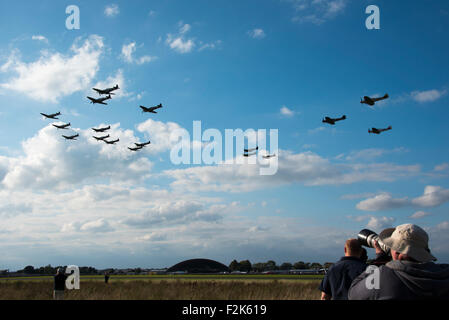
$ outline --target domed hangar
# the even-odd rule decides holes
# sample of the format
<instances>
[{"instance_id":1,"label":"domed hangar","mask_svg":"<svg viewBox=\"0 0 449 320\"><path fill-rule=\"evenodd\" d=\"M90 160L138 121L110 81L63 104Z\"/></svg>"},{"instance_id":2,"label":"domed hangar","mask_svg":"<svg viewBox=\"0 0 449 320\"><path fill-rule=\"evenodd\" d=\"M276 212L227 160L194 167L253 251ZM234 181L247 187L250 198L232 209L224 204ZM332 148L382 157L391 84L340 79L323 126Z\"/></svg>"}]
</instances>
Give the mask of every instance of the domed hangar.
<instances>
[{"instance_id":1,"label":"domed hangar","mask_svg":"<svg viewBox=\"0 0 449 320\"><path fill-rule=\"evenodd\" d=\"M190 259L192 260L187 260L179 263L169 268L166 272L177 272L198 273L211 273L230 272L227 266L223 264L213 260L207 259Z\"/></svg>"}]
</instances>

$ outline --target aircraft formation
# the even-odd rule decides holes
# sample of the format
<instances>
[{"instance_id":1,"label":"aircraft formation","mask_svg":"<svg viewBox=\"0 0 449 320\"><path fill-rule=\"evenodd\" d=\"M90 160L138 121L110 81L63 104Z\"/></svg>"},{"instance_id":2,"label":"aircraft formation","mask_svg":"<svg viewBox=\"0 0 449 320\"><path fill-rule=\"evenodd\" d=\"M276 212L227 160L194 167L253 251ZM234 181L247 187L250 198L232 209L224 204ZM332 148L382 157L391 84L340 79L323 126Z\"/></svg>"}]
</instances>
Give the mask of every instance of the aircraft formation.
<instances>
[{"instance_id":1,"label":"aircraft formation","mask_svg":"<svg viewBox=\"0 0 449 320\"><path fill-rule=\"evenodd\" d=\"M54 120L59 120L59 118L57 117L61 116L61 113L60 112L56 112L58 113L50 114L40 113L44 118ZM62 125L56 124L52 124L53 127L57 128L57 130L68 130L71 125L70 121L69 123L65 124L60 124ZM67 140L77 140L76 138L80 137L78 136L80 135L76 133L76 134L70 136L64 135L61 136Z\"/></svg>"},{"instance_id":2,"label":"aircraft formation","mask_svg":"<svg viewBox=\"0 0 449 320\"><path fill-rule=\"evenodd\" d=\"M93 88L93 90L97 92L100 97L96 98L88 96L87 99L89 99L90 103L95 105L96 104L109 105L104 101L111 100L113 95L115 95L115 91L120 89L119 85L115 85L114 87L103 89ZM102 128L91 128L96 134L107 134L102 136L95 135L91 137L99 142L103 142L109 145L114 145L119 142L121 142L119 138L112 140L110 134L107 133L111 128L110 124L109 126ZM150 113L157 114L156 110L164 107L160 104L153 107L140 106L142 113ZM129 147L128 148L130 151L135 152L139 151L152 143L150 141L143 143L135 143L135 146ZM55 120L59 120L60 112L52 114L41 113L41 115L47 119ZM68 130L71 125L71 122L63 124L52 124L52 126L59 130ZM62 135L63 138L67 140L77 140L80 134L76 134L72 135Z\"/></svg>"},{"instance_id":3,"label":"aircraft formation","mask_svg":"<svg viewBox=\"0 0 449 320\"><path fill-rule=\"evenodd\" d=\"M386 94L382 97L372 98L368 96L363 97L360 102L362 104L366 104L370 106L374 106L376 102L390 98L388 94ZM335 125L337 121L342 121L347 119L346 115L344 115L340 118L331 118L326 116L322 121L324 123L330 124L331 125ZM383 132L387 131L392 130L392 126L383 129L375 128L368 129L368 133L373 134L380 134Z\"/></svg>"},{"instance_id":4,"label":"aircraft formation","mask_svg":"<svg viewBox=\"0 0 449 320\"><path fill-rule=\"evenodd\" d=\"M119 85L115 85L114 87L103 89L93 88L100 96L99 98L87 97L92 104L97 104L108 105L104 101L111 100L113 95L115 95L115 91L120 89ZM389 98L389 94L386 94L382 97L372 97L366 96L361 99L360 103L373 106L378 102ZM112 140L110 134L109 134L99 136L95 135L91 137L99 142L103 142L109 145L114 145L120 141L119 138ZM326 123L333 126L338 122L346 120L348 116L344 115L339 118L333 118L326 116L322 121L322 123ZM151 144L151 141L143 143L136 143L127 149L133 152L137 152ZM156 110L163 108L162 104L151 107L139 106L143 113L150 113L157 114ZM368 129L368 134L376 134L378 135L384 132L392 130L392 126L388 126L387 128L375 128L375 127ZM243 157L250 157L255 155L258 153L259 147L248 149L244 149ZM57 130L68 130L71 125L71 122L64 124L52 124ZM60 112L52 114L41 113L46 119L59 120ZM103 134L110 130L112 126L108 126L103 128L91 128L97 134ZM63 138L67 140L77 140L80 134L76 134L72 135L62 135ZM270 159L277 156L274 154L267 154L262 156L265 159Z\"/></svg>"}]
</instances>

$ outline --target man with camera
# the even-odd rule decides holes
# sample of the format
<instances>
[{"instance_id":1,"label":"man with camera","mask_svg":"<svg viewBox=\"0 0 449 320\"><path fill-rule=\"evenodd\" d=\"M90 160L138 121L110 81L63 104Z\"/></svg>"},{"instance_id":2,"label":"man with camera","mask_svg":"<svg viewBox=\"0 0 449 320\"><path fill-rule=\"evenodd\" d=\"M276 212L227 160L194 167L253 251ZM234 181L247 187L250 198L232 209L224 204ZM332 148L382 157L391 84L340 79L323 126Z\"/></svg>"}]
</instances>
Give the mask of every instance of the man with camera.
<instances>
[{"instance_id":1,"label":"man with camera","mask_svg":"<svg viewBox=\"0 0 449 320\"><path fill-rule=\"evenodd\" d=\"M352 282L348 295L350 300L412 300L435 299L449 299L449 264L434 264L436 258L432 255L428 246L428 235L422 228L413 224L406 224L393 228L386 229L377 236L373 233L369 234L363 234L364 229L358 239L364 244L371 247L376 247L376 251L381 250L391 255L392 261L378 267L371 267L361 274Z\"/></svg>"},{"instance_id":2,"label":"man with camera","mask_svg":"<svg viewBox=\"0 0 449 320\"><path fill-rule=\"evenodd\" d=\"M360 258L363 253L363 249L360 243L357 239L350 239L346 241L344 249L345 255L336 263L330 268L320 285L319 289L322 293L321 300L348 300L348 290L353 280L366 269L366 263Z\"/></svg>"}]
</instances>

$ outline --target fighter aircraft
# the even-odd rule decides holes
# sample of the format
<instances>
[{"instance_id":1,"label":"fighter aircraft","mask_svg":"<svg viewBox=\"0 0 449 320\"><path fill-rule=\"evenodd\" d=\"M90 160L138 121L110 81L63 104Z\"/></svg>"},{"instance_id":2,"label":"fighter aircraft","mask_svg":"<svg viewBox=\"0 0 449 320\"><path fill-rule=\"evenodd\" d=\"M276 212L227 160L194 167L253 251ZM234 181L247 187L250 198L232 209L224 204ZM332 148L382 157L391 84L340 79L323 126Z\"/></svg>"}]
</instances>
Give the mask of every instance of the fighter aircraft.
<instances>
[{"instance_id":1,"label":"fighter aircraft","mask_svg":"<svg viewBox=\"0 0 449 320\"><path fill-rule=\"evenodd\" d=\"M327 123L331 125L336 125L334 124L338 121L346 120L346 116L344 115L340 118L335 118L325 117L322 121L323 123Z\"/></svg>"},{"instance_id":2,"label":"fighter aircraft","mask_svg":"<svg viewBox=\"0 0 449 320\"><path fill-rule=\"evenodd\" d=\"M153 113L158 113L155 110L163 107L162 104L160 104L154 107L146 108L148 107L140 106L140 107L142 110L142 112Z\"/></svg>"},{"instance_id":3,"label":"fighter aircraft","mask_svg":"<svg viewBox=\"0 0 449 320\"><path fill-rule=\"evenodd\" d=\"M114 91L120 89L118 85L115 86L111 88L108 88L103 90L94 88L92 89L95 91L100 95L113 95L116 93L111 93Z\"/></svg>"},{"instance_id":4,"label":"fighter aircraft","mask_svg":"<svg viewBox=\"0 0 449 320\"><path fill-rule=\"evenodd\" d=\"M145 143L135 143L136 146L140 148L142 148L152 143L150 142L152 141L149 141Z\"/></svg>"},{"instance_id":5,"label":"fighter aircraft","mask_svg":"<svg viewBox=\"0 0 449 320\"><path fill-rule=\"evenodd\" d=\"M106 105L108 104L103 102L110 99L112 99L110 94L106 97L96 99L91 97L87 97L91 102L93 104L101 104Z\"/></svg>"},{"instance_id":6,"label":"fighter aircraft","mask_svg":"<svg viewBox=\"0 0 449 320\"><path fill-rule=\"evenodd\" d=\"M96 129L97 128L92 128L92 130L98 133L102 133L110 129L111 128L109 125L108 127Z\"/></svg>"},{"instance_id":7,"label":"fighter aircraft","mask_svg":"<svg viewBox=\"0 0 449 320\"><path fill-rule=\"evenodd\" d=\"M249 157L257 154L256 153L256 152L252 153L244 153L243 156L245 157Z\"/></svg>"},{"instance_id":8,"label":"fighter aircraft","mask_svg":"<svg viewBox=\"0 0 449 320\"><path fill-rule=\"evenodd\" d=\"M383 132L390 130L392 130L392 126L387 127L389 128L381 129L373 128L370 130L367 131L370 133L377 134L381 134Z\"/></svg>"},{"instance_id":9,"label":"fighter aircraft","mask_svg":"<svg viewBox=\"0 0 449 320\"><path fill-rule=\"evenodd\" d=\"M117 139L113 141L103 140L106 144L114 144L120 141L121 140Z\"/></svg>"},{"instance_id":10,"label":"fighter aircraft","mask_svg":"<svg viewBox=\"0 0 449 320\"><path fill-rule=\"evenodd\" d=\"M92 137L98 141L103 141L108 138L110 137L109 133L108 135L102 137L98 137L94 136Z\"/></svg>"},{"instance_id":11,"label":"fighter aircraft","mask_svg":"<svg viewBox=\"0 0 449 320\"><path fill-rule=\"evenodd\" d=\"M128 149L134 152L141 150L143 147L139 147L133 148L128 147Z\"/></svg>"},{"instance_id":12,"label":"fighter aircraft","mask_svg":"<svg viewBox=\"0 0 449 320\"><path fill-rule=\"evenodd\" d=\"M79 137L79 134L77 134L72 136L68 136L62 135L62 137L63 137L67 140L78 140L75 138Z\"/></svg>"},{"instance_id":13,"label":"fighter aircraft","mask_svg":"<svg viewBox=\"0 0 449 320\"><path fill-rule=\"evenodd\" d=\"M274 155L267 155L263 156L264 159L268 159L272 158L276 156L276 154L272 154Z\"/></svg>"},{"instance_id":14,"label":"fighter aircraft","mask_svg":"<svg viewBox=\"0 0 449 320\"><path fill-rule=\"evenodd\" d=\"M67 128L71 126L71 123L67 123L69 124L59 125L54 124L52 125L58 129L69 129Z\"/></svg>"},{"instance_id":15,"label":"fighter aircraft","mask_svg":"<svg viewBox=\"0 0 449 320\"><path fill-rule=\"evenodd\" d=\"M256 151L258 150L258 145L256 148L248 149L244 149L245 154L246 153Z\"/></svg>"},{"instance_id":16,"label":"fighter aircraft","mask_svg":"<svg viewBox=\"0 0 449 320\"><path fill-rule=\"evenodd\" d=\"M390 95L386 94L382 97L376 98L371 98L367 96L366 95L363 99L362 98L360 103L365 104L372 106L374 106L376 102L389 98L389 96Z\"/></svg>"},{"instance_id":17,"label":"fighter aircraft","mask_svg":"<svg viewBox=\"0 0 449 320\"><path fill-rule=\"evenodd\" d=\"M39 113L43 116L48 119L54 119L58 120L57 116L61 115L61 113L60 112L56 112L58 113L48 115L43 113Z\"/></svg>"}]
</instances>

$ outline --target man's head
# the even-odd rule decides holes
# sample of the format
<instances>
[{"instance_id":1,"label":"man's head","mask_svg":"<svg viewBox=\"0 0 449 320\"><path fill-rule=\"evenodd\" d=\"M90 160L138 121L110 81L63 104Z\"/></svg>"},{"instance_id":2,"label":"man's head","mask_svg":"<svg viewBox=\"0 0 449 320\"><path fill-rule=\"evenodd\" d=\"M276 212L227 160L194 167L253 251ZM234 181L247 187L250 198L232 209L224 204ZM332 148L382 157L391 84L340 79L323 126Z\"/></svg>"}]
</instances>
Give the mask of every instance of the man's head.
<instances>
[{"instance_id":1,"label":"man's head","mask_svg":"<svg viewBox=\"0 0 449 320\"><path fill-rule=\"evenodd\" d=\"M429 262L437 259L430 253L428 245L429 238L426 232L418 226L413 224L404 224L394 228L386 229L379 234L379 237L385 245L391 248L391 252L393 260L413 260L419 262Z\"/></svg>"},{"instance_id":2,"label":"man's head","mask_svg":"<svg viewBox=\"0 0 449 320\"><path fill-rule=\"evenodd\" d=\"M358 257L360 257L362 253L362 247L360 243L357 239L350 239L346 241L344 251L345 249L345 256Z\"/></svg>"}]
</instances>

